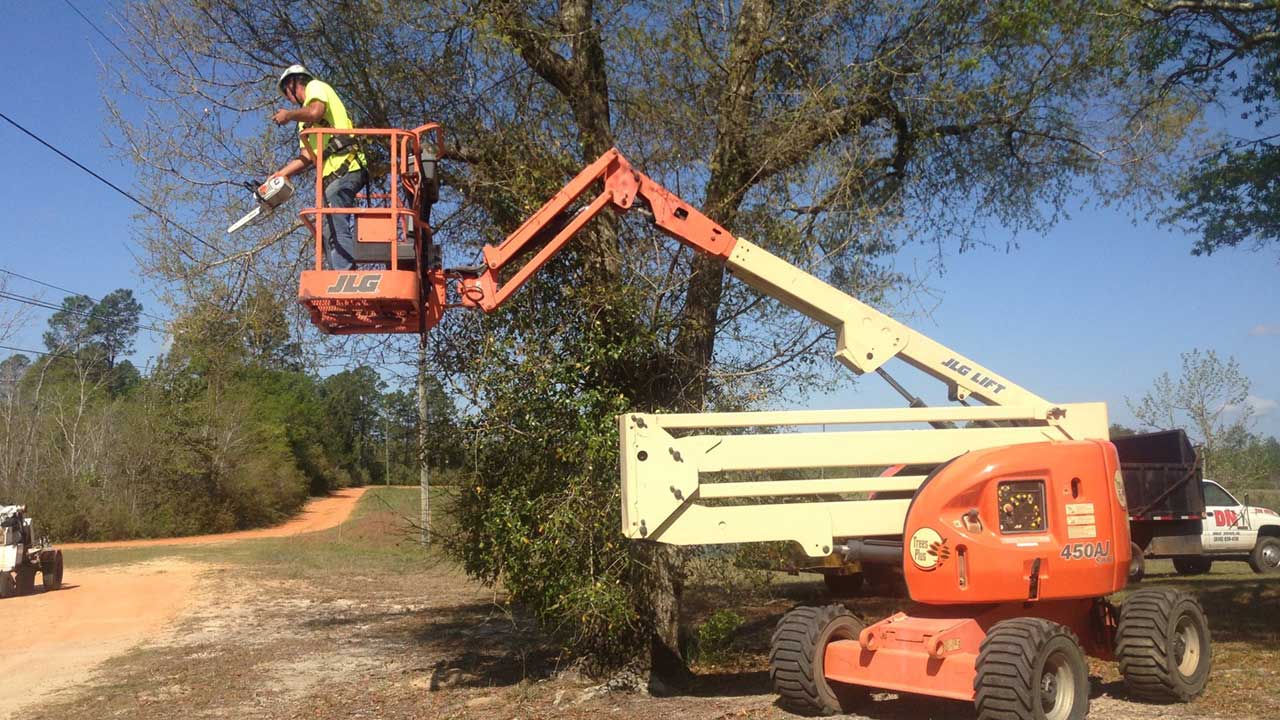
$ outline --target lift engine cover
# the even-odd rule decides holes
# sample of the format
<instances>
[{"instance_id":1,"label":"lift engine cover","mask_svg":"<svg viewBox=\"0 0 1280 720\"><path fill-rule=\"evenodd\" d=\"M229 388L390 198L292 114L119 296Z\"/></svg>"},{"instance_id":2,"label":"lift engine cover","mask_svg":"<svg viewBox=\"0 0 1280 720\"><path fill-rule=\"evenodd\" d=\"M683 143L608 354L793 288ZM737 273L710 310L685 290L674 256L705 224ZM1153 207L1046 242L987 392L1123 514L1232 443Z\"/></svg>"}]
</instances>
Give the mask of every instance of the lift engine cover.
<instances>
[{"instance_id":1,"label":"lift engine cover","mask_svg":"<svg viewBox=\"0 0 1280 720\"><path fill-rule=\"evenodd\" d=\"M1090 440L1017 445L969 452L945 465L921 487L908 515L905 530L904 574L912 600L932 604L963 604L1025 602L1101 597L1124 588L1130 551L1127 513L1116 490L1117 454L1111 442Z\"/></svg>"}]
</instances>

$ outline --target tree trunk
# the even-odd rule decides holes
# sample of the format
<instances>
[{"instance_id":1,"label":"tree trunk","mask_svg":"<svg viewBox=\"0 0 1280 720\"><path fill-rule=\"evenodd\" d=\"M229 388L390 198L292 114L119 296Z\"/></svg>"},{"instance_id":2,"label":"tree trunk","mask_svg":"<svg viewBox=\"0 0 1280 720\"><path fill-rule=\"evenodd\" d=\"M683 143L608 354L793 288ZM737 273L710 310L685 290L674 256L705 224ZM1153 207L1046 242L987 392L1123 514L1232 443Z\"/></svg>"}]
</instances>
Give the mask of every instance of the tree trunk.
<instances>
[{"instance_id":1,"label":"tree trunk","mask_svg":"<svg viewBox=\"0 0 1280 720\"><path fill-rule=\"evenodd\" d=\"M728 51L725 82L718 105L719 113L718 133L713 151L704 203L704 212L731 230L752 175L753 152L751 130L758 85L759 66L774 9L772 0L744 0L738 16ZM683 390L680 400L681 409L691 413L701 411L707 395L707 381L714 351L717 318L722 296L725 272L723 263L715 258L700 255L693 262L676 344Z\"/></svg>"},{"instance_id":2,"label":"tree trunk","mask_svg":"<svg viewBox=\"0 0 1280 720\"><path fill-rule=\"evenodd\" d=\"M680 621L684 582L686 553L682 547L660 543L641 541L637 550L641 566L647 570L639 586L647 589L644 598L644 608L652 624L649 652L649 690L659 694L668 687L686 685L691 675L681 650Z\"/></svg>"},{"instance_id":3,"label":"tree trunk","mask_svg":"<svg viewBox=\"0 0 1280 720\"><path fill-rule=\"evenodd\" d=\"M427 372L428 373L426 335L420 337L417 384L418 400L418 458L420 473L420 541L424 545L429 543L430 518L429 509L428 431Z\"/></svg>"},{"instance_id":4,"label":"tree trunk","mask_svg":"<svg viewBox=\"0 0 1280 720\"><path fill-rule=\"evenodd\" d=\"M706 211L721 224L731 227L749 183L745 181L751 156L749 134L757 84L758 64L773 8L771 0L746 0L741 8L729 52L726 83L720 105L720 131L716 141L704 203ZM675 345L678 379L673 389L676 406L687 412L701 412L707 400L709 371L713 358L717 319L723 291L725 268L720 260L700 255L694 259ZM655 630L651 653L653 673L662 679L680 678L687 673L679 642L680 611L685 571L685 552L676 546L658 545L651 552L651 576L648 599Z\"/></svg>"}]
</instances>

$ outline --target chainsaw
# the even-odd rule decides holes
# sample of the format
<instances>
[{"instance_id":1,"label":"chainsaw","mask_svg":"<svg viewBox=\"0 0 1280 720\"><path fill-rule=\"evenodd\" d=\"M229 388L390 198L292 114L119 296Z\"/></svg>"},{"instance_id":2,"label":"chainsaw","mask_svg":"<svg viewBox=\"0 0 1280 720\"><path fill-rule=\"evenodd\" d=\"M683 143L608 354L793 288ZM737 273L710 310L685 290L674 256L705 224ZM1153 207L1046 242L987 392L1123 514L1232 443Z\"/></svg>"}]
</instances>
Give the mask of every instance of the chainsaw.
<instances>
[{"instance_id":1,"label":"chainsaw","mask_svg":"<svg viewBox=\"0 0 1280 720\"><path fill-rule=\"evenodd\" d=\"M256 188L250 183L245 183L253 192L257 203L256 207L230 226L227 231L230 234L258 219L267 217L278 207L290 199L294 193L294 188L287 178L280 176L273 176Z\"/></svg>"}]
</instances>

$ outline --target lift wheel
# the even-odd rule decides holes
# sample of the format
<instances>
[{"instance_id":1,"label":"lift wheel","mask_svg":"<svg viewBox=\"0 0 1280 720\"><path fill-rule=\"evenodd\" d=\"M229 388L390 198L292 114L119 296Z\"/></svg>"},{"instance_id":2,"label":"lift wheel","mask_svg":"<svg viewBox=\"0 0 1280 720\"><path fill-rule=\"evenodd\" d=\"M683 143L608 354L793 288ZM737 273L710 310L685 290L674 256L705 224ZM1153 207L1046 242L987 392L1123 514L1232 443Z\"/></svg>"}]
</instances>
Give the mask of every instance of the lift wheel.
<instances>
[{"instance_id":1,"label":"lift wheel","mask_svg":"<svg viewBox=\"0 0 1280 720\"><path fill-rule=\"evenodd\" d=\"M794 712L807 715L830 715L848 711L866 692L865 688L829 681L824 677L824 658L827 645L835 640L856 640L865 626L843 605L834 604L820 607L798 607L783 615L772 637L769 661L771 681L782 706Z\"/></svg>"},{"instance_id":2,"label":"lift wheel","mask_svg":"<svg viewBox=\"0 0 1280 720\"><path fill-rule=\"evenodd\" d=\"M1211 664L1210 635L1203 609L1194 597L1186 593L1167 588L1146 588L1131 593L1121 605L1116 653L1121 673L1130 691L1139 698L1157 702L1186 702L1200 695L1207 685Z\"/></svg>"},{"instance_id":3,"label":"lift wheel","mask_svg":"<svg viewBox=\"0 0 1280 720\"><path fill-rule=\"evenodd\" d=\"M983 641L977 663L975 684L977 717L982 720L1082 720L1088 712L1090 689L1087 664L1076 636L1067 627L1044 619L1027 617L1010 619L995 624Z\"/></svg>"}]
</instances>

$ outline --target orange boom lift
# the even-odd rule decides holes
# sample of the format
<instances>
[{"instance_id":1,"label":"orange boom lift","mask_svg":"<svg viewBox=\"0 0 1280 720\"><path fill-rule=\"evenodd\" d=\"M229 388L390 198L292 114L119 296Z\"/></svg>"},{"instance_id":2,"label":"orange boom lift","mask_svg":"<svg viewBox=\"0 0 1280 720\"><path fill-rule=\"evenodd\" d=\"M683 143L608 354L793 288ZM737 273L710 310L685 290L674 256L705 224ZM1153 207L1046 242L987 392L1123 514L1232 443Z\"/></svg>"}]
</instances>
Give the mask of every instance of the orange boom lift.
<instances>
[{"instance_id":1,"label":"orange boom lift","mask_svg":"<svg viewBox=\"0 0 1280 720\"><path fill-rule=\"evenodd\" d=\"M600 212L642 211L663 232L699 252L719 258L738 279L836 331L836 358L856 374L877 372L909 401L909 408L776 412L669 414L630 413L619 417L623 533L634 539L680 544L794 541L810 558L901 568L913 606L866 626L842 605L796 608L782 618L771 641L771 678L783 704L804 714L846 711L870 688L974 701L979 718L1073 720L1086 716L1089 702L1087 655L1116 661L1133 695L1158 701L1187 701L1204 691L1210 668L1209 630L1203 611L1190 595L1165 589L1138 589L1118 608L1105 598L1125 587L1130 551L1128 512L1120 466L1102 403L1052 403L731 233L631 166L615 148L584 169L501 244L485 247L479 268L443 269L428 225L431 207L438 197L437 164L445 153L441 128L433 123L411 130L357 130L367 142L386 142L389 170L382 189L362 195L360 208L323 208L319 189L315 207L302 211L316 235L316 269L302 273L299 299L324 333L426 333L452 306L496 310ZM319 222L330 213L355 215L359 271L321 271ZM885 371L884 364L895 358L946 386L952 406L928 408ZM791 428L791 432L747 433L746 428ZM828 425L839 431L810 432L806 428ZM818 477L795 477L798 471L822 471ZM868 471L833 478L852 467ZM745 471L749 480L725 479Z\"/></svg>"}]
</instances>

